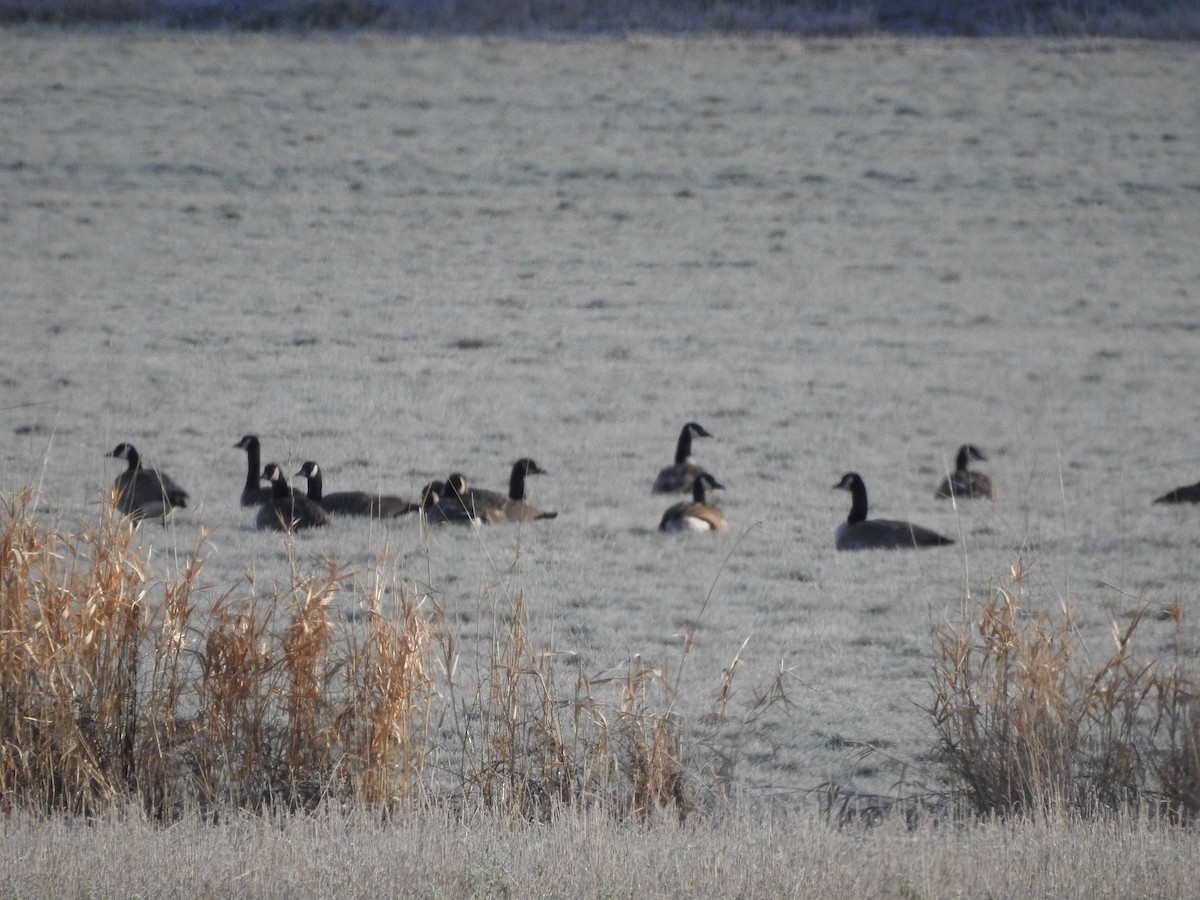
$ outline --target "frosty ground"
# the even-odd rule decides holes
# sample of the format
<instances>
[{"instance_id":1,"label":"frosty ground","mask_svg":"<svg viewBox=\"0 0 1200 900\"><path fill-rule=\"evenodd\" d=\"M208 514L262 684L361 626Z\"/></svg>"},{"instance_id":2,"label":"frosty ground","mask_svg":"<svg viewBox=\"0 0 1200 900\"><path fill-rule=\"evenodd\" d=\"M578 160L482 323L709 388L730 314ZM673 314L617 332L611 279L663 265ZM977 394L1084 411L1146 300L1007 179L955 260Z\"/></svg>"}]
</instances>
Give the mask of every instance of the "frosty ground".
<instances>
[{"instance_id":1,"label":"frosty ground","mask_svg":"<svg viewBox=\"0 0 1200 900\"><path fill-rule=\"evenodd\" d=\"M965 596L986 594L1020 559L1036 604L1079 609L1081 638L1103 651L1111 624L1144 607L1195 606L1196 510L1151 507L1157 493L1198 478L1193 431L1200 320L1197 314L1200 142L1193 98L1200 62L1194 46L1132 43L723 40L522 41L51 33L5 32L1 40L0 257L5 275L0 490L35 485L42 515L66 528L95 517L117 467L102 454L128 440L190 490L194 503L165 528L142 528L165 571L194 550L205 526L208 583L252 593L289 576L289 546L237 505L245 458L231 445L249 431L291 472L311 457L326 470L326 486L414 494L426 481L460 469L475 483L502 489L512 460L530 455L552 474L531 482L531 501L561 513L555 521L422 536L415 523L345 522L294 542L302 567L332 556L369 570L383 554L446 608L461 631L464 661L490 636L494 611L523 591L537 639L566 666L599 673L636 655L674 674L686 633L697 637L682 676L681 715L701 716L737 655L740 708L781 673L795 707L727 734L736 788L754 797L801 802L830 781L864 793L939 783L927 713L933 628L958 620ZM712 430L695 455L723 481L729 535L660 536L655 525L668 502L648 489L689 419ZM849 469L866 478L874 511L955 535L956 547L919 553L837 554L831 538L849 499L830 487ZM985 447L1000 499L954 507L932 495L960 443ZM1147 659L1170 649L1172 623L1151 621L1139 634Z\"/></svg>"}]
</instances>

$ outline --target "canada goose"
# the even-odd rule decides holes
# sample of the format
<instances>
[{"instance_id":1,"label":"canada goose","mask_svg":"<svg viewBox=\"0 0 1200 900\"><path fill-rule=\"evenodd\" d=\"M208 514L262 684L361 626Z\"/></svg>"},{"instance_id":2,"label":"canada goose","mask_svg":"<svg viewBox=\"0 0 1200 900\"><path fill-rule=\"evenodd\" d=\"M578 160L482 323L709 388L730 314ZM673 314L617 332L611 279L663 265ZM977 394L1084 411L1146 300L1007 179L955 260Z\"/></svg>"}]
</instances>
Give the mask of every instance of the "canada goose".
<instances>
[{"instance_id":1,"label":"canada goose","mask_svg":"<svg viewBox=\"0 0 1200 900\"><path fill-rule=\"evenodd\" d=\"M507 496L494 491L478 489L467 489L465 503L487 522L502 520L521 521L556 518L559 513L542 511L528 503L525 498L525 485L527 475L547 474L535 460L526 457L515 461L510 474L509 491Z\"/></svg>"},{"instance_id":2,"label":"canada goose","mask_svg":"<svg viewBox=\"0 0 1200 900\"><path fill-rule=\"evenodd\" d=\"M711 433L695 422L689 422L682 429L678 439L674 464L660 471L652 488L652 493L685 493L691 489L695 478L705 470L691 461L691 449L693 437L712 437Z\"/></svg>"},{"instance_id":3,"label":"canada goose","mask_svg":"<svg viewBox=\"0 0 1200 900\"><path fill-rule=\"evenodd\" d=\"M460 472L449 475L445 481L432 483L423 490L425 520L431 524L453 523L458 524L484 524L489 520L479 515L470 499L470 492L465 478Z\"/></svg>"},{"instance_id":4,"label":"canada goose","mask_svg":"<svg viewBox=\"0 0 1200 900\"><path fill-rule=\"evenodd\" d=\"M287 484L279 464L271 463L264 468L262 477L271 482L272 498L262 505L255 520L258 528L289 532L301 529L327 525L330 517L320 505L295 492Z\"/></svg>"},{"instance_id":5,"label":"canada goose","mask_svg":"<svg viewBox=\"0 0 1200 900\"><path fill-rule=\"evenodd\" d=\"M308 486L307 498L319 504L326 512L333 514L394 518L416 510L418 506L396 495L379 495L356 491L336 492L328 494L323 494L323 476L318 464L311 460L304 462L295 477L306 477Z\"/></svg>"},{"instance_id":6,"label":"canada goose","mask_svg":"<svg viewBox=\"0 0 1200 900\"><path fill-rule=\"evenodd\" d=\"M1157 504L1160 503L1172 504L1183 503L1200 503L1200 482L1195 484L1179 487L1170 491L1152 501Z\"/></svg>"},{"instance_id":7,"label":"canada goose","mask_svg":"<svg viewBox=\"0 0 1200 900\"><path fill-rule=\"evenodd\" d=\"M960 447L956 458L955 471L941 483L936 492L937 497L962 499L977 498L994 499L994 490L990 478L985 474L969 470L971 460L986 461L987 457L977 446L967 444Z\"/></svg>"},{"instance_id":8,"label":"canada goose","mask_svg":"<svg viewBox=\"0 0 1200 900\"><path fill-rule=\"evenodd\" d=\"M114 503L123 514L139 520L148 516L164 518L175 508L186 508L188 494L167 475L159 470L142 468L138 450L130 443L120 443L106 456L127 460L127 467L117 477L114 483Z\"/></svg>"},{"instance_id":9,"label":"canada goose","mask_svg":"<svg viewBox=\"0 0 1200 900\"><path fill-rule=\"evenodd\" d=\"M667 509L660 522L660 530L669 532L690 531L715 531L724 532L728 530L728 523L719 508L707 502L706 495L709 490L725 488L709 473L703 472L693 480L693 500L679 502Z\"/></svg>"},{"instance_id":10,"label":"canada goose","mask_svg":"<svg viewBox=\"0 0 1200 900\"><path fill-rule=\"evenodd\" d=\"M844 475L834 488L849 490L852 496L852 507L847 520L839 525L835 535L837 550L888 549L920 548L953 544L954 540L943 536L923 527L902 521L867 518L868 506L866 487L861 477L853 472Z\"/></svg>"},{"instance_id":11,"label":"canada goose","mask_svg":"<svg viewBox=\"0 0 1200 900\"><path fill-rule=\"evenodd\" d=\"M272 485L262 486L263 477L261 466L261 447L259 438L252 434L246 434L233 447L245 450L247 457L247 473L245 485L241 494L240 500L242 507L251 507L258 506L271 500L273 496L273 489ZM302 492L291 489L296 496L303 496Z\"/></svg>"}]
</instances>

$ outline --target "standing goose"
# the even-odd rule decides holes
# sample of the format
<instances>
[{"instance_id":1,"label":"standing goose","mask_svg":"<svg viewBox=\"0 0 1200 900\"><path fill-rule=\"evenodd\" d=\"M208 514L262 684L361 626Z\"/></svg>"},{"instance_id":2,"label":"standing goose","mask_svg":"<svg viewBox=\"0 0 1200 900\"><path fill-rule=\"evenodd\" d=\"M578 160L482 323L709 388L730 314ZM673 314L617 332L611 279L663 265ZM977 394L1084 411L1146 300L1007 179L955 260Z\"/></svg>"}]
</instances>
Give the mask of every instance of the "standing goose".
<instances>
[{"instance_id":1,"label":"standing goose","mask_svg":"<svg viewBox=\"0 0 1200 900\"><path fill-rule=\"evenodd\" d=\"M120 443L106 456L127 460L127 468L116 477L113 490L113 503L123 514L139 520L147 516L165 518L175 508L185 508L189 495L166 474L155 469L142 468L139 453L131 443Z\"/></svg>"},{"instance_id":2,"label":"standing goose","mask_svg":"<svg viewBox=\"0 0 1200 900\"><path fill-rule=\"evenodd\" d=\"M1168 492L1152 501L1156 504L1200 503L1200 481L1195 484L1179 487Z\"/></svg>"},{"instance_id":3,"label":"standing goose","mask_svg":"<svg viewBox=\"0 0 1200 900\"><path fill-rule=\"evenodd\" d=\"M668 532L693 531L715 531L724 532L728 530L728 523L719 508L707 502L706 495L709 490L725 488L709 473L703 472L693 480L693 500L679 502L667 509L660 522L660 530Z\"/></svg>"},{"instance_id":4,"label":"standing goose","mask_svg":"<svg viewBox=\"0 0 1200 900\"><path fill-rule=\"evenodd\" d=\"M711 433L695 422L689 422L682 429L678 439L674 464L661 470L656 479L652 488L652 493L685 493L691 489L697 476L706 470L691 461L691 450L693 437L712 437Z\"/></svg>"},{"instance_id":5,"label":"standing goose","mask_svg":"<svg viewBox=\"0 0 1200 900\"><path fill-rule=\"evenodd\" d=\"M357 491L336 492L328 494L323 494L323 476L318 464L311 460L303 463L295 477L306 477L308 486L307 493L308 499L319 504L325 511L332 514L393 518L416 510L418 506L396 495L380 495Z\"/></svg>"},{"instance_id":6,"label":"standing goose","mask_svg":"<svg viewBox=\"0 0 1200 900\"><path fill-rule=\"evenodd\" d=\"M293 491L287 484L280 466L272 462L264 468L262 477L271 482L272 498L260 507L256 520L257 528L287 532L329 524L329 516L320 505Z\"/></svg>"},{"instance_id":7,"label":"standing goose","mask_svg":"<svg viewBox=\"0 0 1200 900\"><path fill-rule=\"evenodd\" d=\"M866 487L861 477L856 473L851 472L844 475L834 488L848 490L852 497L852 507L847 520L839 525L835 534L837 550L890 549L906 549L948 545L955 541L926 528L903 521L867 518L868 506Z\"/></svg>"},{"instance_id":8,"label":"standing goose","mask_svg":"<svg viewBox=\"0 0 1200 900\"><path fill-rule=\"evenodd\" d=\"M987 457L978 447L969 444L960 446L956 460L955 471L940 484L935 495L941 498L967 499L972 498L994 499L995 495L992 482L988 476L982 473L969 470L971 460L986 461Z\"/></svg>"}]
</instances>

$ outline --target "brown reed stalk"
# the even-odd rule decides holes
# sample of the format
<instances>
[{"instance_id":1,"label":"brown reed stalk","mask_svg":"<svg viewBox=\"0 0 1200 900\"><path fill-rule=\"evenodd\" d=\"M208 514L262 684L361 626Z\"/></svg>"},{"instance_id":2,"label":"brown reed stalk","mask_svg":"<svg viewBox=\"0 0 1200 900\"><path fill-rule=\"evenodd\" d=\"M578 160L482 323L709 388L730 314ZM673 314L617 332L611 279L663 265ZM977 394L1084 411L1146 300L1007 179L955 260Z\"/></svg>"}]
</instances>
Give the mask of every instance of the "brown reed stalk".
<instances>
[{"instance_id":1,"label":"brown reed stalk","mask_svg":"<svg viewBox=\"0 0 1200 900\"><path fill-rule=\"evenodd\" d=\"M1184 673L1184 651L1180 641L1173 661L1139 661L1131 650L1143 613L1136 613L1124 627L1113 622L1114 651L1092 670L1079 645L1070 611L1057 620L1042 611L1028 611L1022 583L1024 573L1019 563L1013 567L1011 586L998 588L989 599L980 603L972 628L947 628L937 632L931 713L939 741L940 755L953 784L964 790L970 809L985 815L1069 809L1079 813L1135 807L1146 802L1161 802L1181 817L1193 816L1199 800L1196 712L1197 683Z\"/></svg>"},{"instance_id":2,"label":"brown reed stalk","mask_svg":"<svg viewBox=\"0 0 1200 900\"><path fill-rule=\"evenodd\" d=\"M351 792L355 799L373 806L389 806L402 799L419 799L424 782L425 763L430 751L435 682L432 673L432 660L440 617L427 618L425 599L413 588L409 588L394 578L385 579L382 560L373 583L363 589L366 606L366 634L353 636L345 671L347 699L333 726L333 739L342 747L353 777ZM390 590L394 609L386 610L385 599Z\"/></svg>"},{"instance_id":3,"label":"brown reed stalk","mask_svg":"<svg viewBox=\"0 0 1200 900\"><path fill-rule=\"evenodd\" d=\"M140 550L132 545L133 525L113 515L110 505L104 505L100 522L70 537L39 525L28 507L31 495L27 490L5 504L5 525L2 537L4 554L0 685L3 689L4 711L0 742L3 748L5 805L20 797L39 807L77 812L92 811L131 787L136 771L138 643L146 565Z\"/></svg>"}]
</instances>

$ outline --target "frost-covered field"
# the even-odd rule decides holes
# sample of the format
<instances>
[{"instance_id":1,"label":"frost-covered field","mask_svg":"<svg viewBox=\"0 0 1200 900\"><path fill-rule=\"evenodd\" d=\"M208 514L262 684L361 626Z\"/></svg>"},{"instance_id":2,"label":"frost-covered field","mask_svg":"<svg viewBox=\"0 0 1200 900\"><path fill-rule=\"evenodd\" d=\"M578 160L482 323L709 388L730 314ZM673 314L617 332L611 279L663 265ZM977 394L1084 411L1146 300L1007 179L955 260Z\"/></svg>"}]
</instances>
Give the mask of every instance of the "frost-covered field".
<instances>
[{"instance_id":1,"label":"frost-covered field","mask_svg":"<svg viewBox=\"0 0 1200 900\"><path fill-rule=\"evenodd\" d=\"M290 577L287 544L238 506L245 456L231 445L249 431L291 472L310 457L326 469L326 488L409 493L457 468L477 484L503 489L512 460L530 454L552 474L531 481L531 502L561 512L556 521L421 535L416 522L345 521L294 542L302 568L332 556L369 572L383 553L452 614L468 672L514 593L524 591L536 639L571 671L598 672L637 655L675 678L685 633L697 638L682 674L681 714L697 721L739 650L734 718L781 672L795 707L722 736L735 755L734 783L755 797L801 798L831 778L848 789L889 793L902 777L936 785L928 705L933 627L957 619L966 589L983 594L1020 558L1037 604L1078 607L1082 639L1103 653L1111 624L1145 605L1196 607L1200 510L1150 506L1157 493L1200 478L1195 421L1200 355L1200 126L1195 101L1200 52L1187 45L647 39L583 42L50 34L0 34L0 257L2 268L0 490L35 485L45 517L66 527L94 518L119 465L102 455L127 439L191 491L193 503L168 526L142 528L160 566L171 571L208 528L206 582L252 594ZM648 491L688 419L714 432L695 453L723 482L729 535L660 536L655 525L670 500ZM847 469L863 473L877 514L911 519L957 537L955 548L917 553L838 554L831 538L850 501L830 488ZM953 507L932 494L960 442L984 447L1001 498ZM1136 651L1149 658L1171 648L1171 622L1144 623ZM360 597L350 590L338 615L353 616Z\"/></svg>"}]
</instances>

